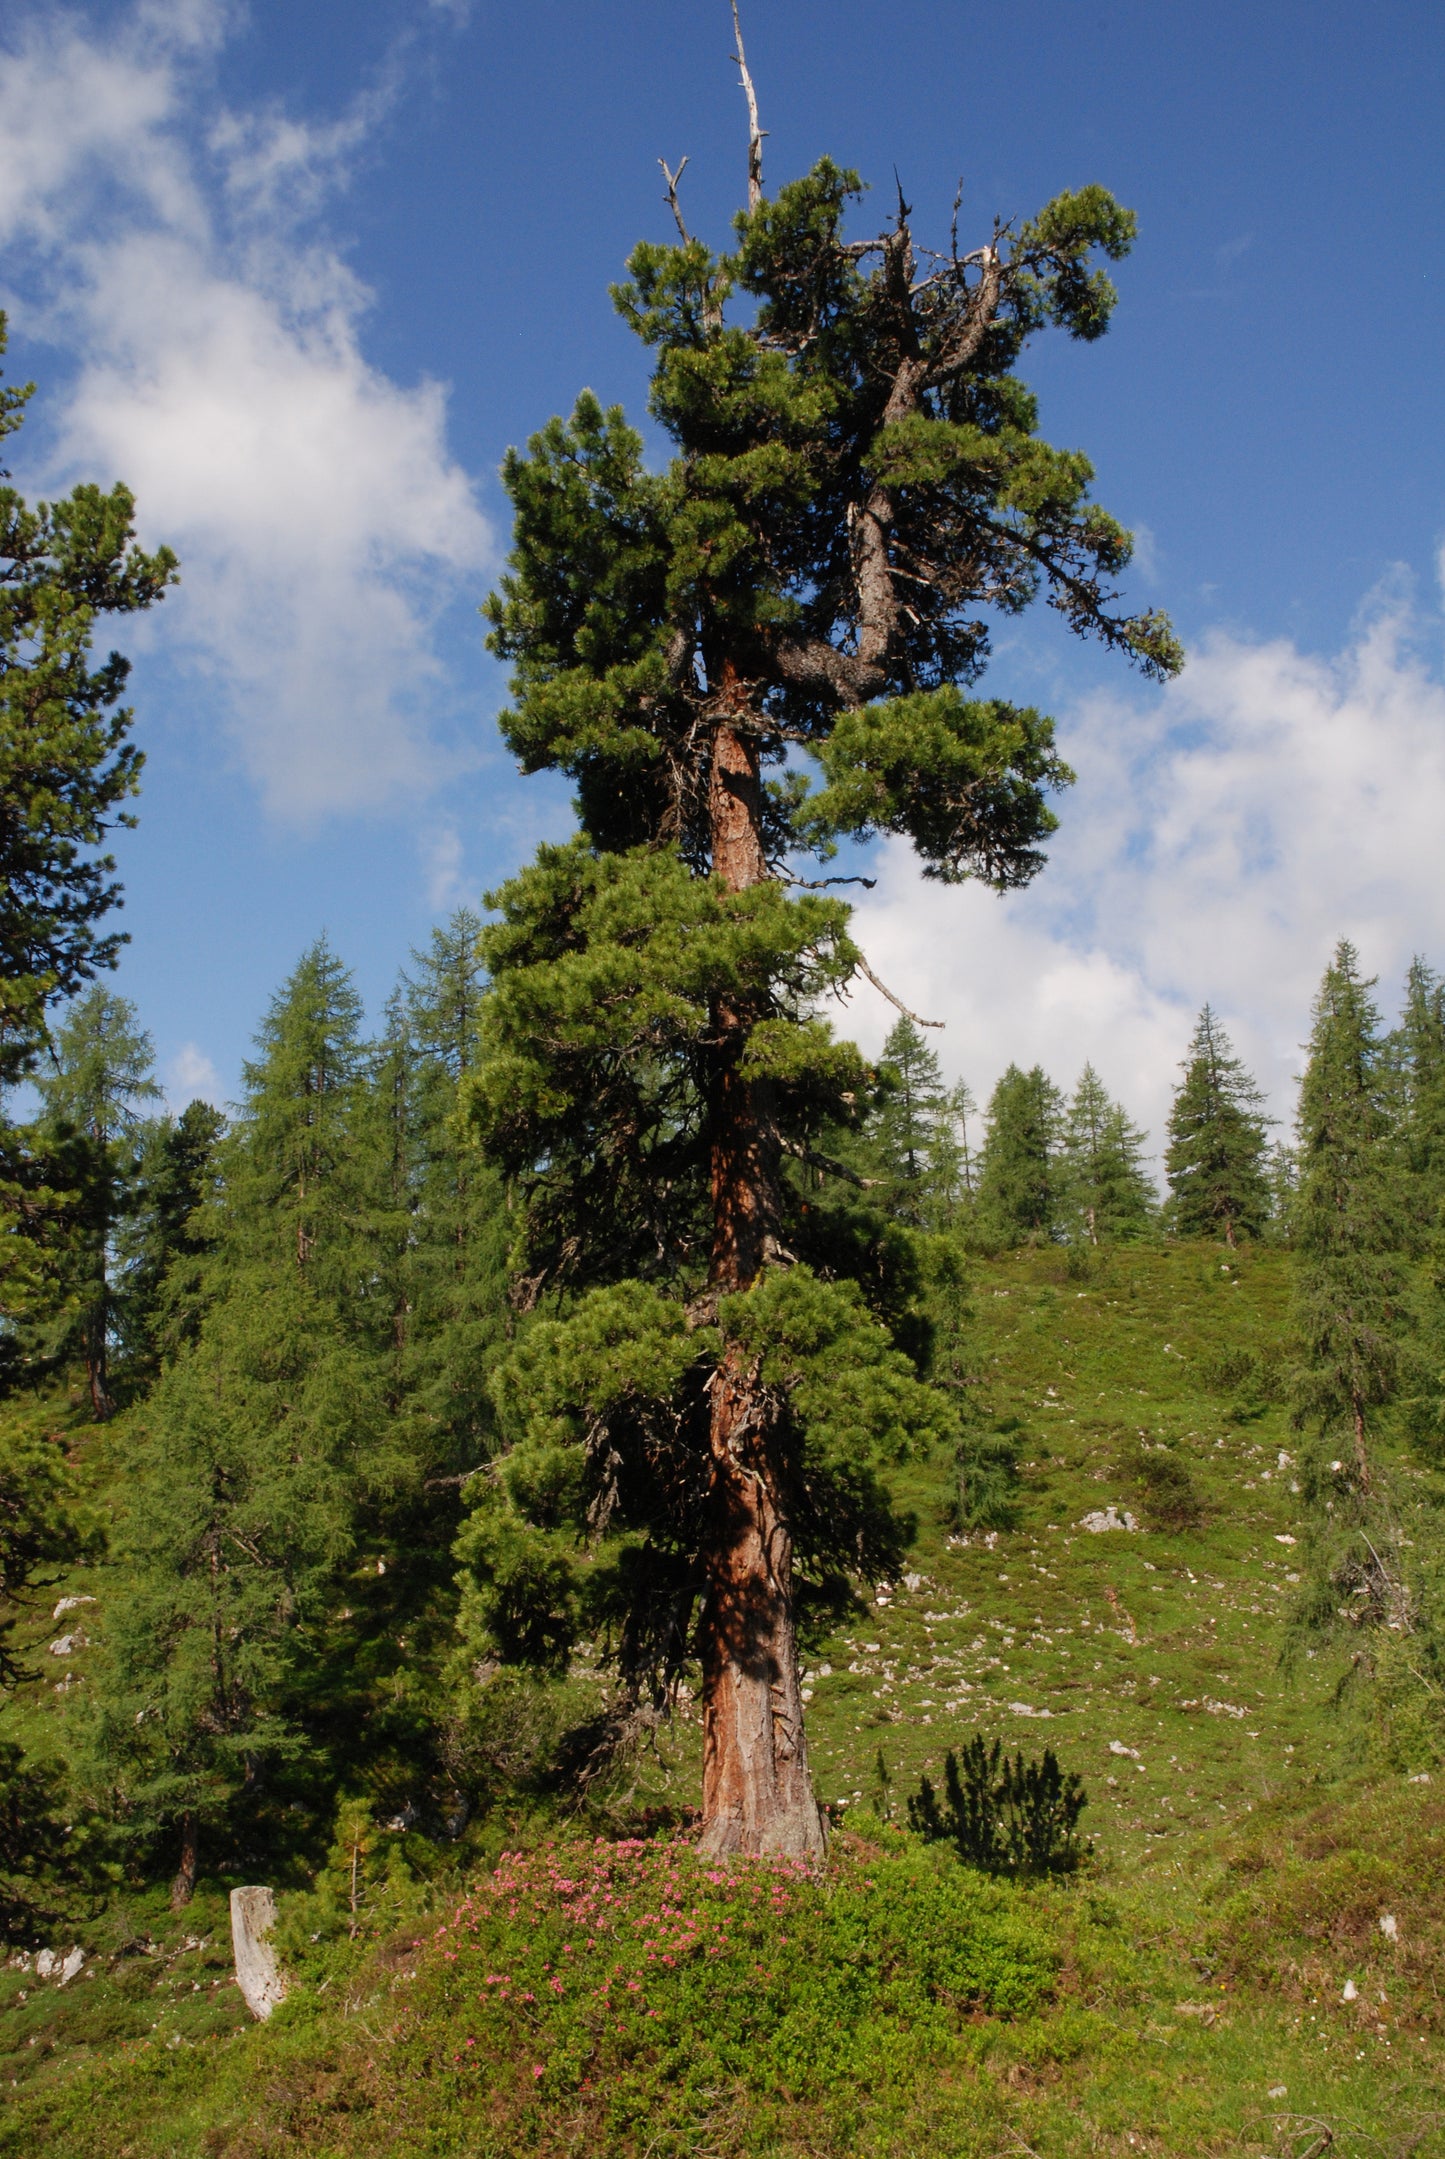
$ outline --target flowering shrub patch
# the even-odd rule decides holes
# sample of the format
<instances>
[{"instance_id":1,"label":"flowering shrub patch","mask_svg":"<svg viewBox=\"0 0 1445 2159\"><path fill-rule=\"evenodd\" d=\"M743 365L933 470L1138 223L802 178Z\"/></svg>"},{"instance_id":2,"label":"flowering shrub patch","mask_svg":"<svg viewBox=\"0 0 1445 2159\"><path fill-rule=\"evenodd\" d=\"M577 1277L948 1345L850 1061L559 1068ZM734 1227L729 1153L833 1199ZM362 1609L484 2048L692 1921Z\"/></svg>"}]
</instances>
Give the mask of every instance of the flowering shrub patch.
<instances>
[{"instance_id":1,"label":"flowering shrub patch","mask_svg":"<svg viewBox=\"0 0 1445 2159\"><path fill-rule=\"evenodd\" d=\"M693 2089L738 2084L797 2099L857 2080L869 2085L951 2037L965 2018L1028 2014L1047 2000L1059 1960L1040 1921L1016 1892L910 1855L871 1858L844 1852L821 1874L785 1861L710 1866L682 1844L597 1841L508 1854L429 1934L413 1940L416 2001L429 2055L427 2071L493 2084L500 2071L545 2100L606 2089L612 2112L660 2085Z\"/></svg>"}]
</instances>

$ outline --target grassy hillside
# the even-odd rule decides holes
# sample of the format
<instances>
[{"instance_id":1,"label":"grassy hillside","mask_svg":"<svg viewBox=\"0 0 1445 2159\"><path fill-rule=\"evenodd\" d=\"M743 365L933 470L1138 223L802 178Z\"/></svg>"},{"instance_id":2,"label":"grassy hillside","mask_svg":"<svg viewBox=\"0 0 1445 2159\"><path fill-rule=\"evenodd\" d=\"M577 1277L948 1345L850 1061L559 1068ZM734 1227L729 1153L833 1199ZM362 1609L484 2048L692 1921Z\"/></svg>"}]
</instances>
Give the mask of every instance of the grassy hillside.
<instances>
[{"instance_id":1,"label":"grassy hillside","mask_svg":"<svg viewBox=\"0 0 1445 2159\"><path fill-rule=\"evenodd\" d=\"M1283 1254L1188 1247L1117 1253L1082 1270L1059 1253L1012 1255L976 1268L968 1333L977 1422L1020 1452L1014 1526L961 1538L947 1528L952 1464L912 1464L895 1481L919 1524L908 1575L807 1645L810 1734L819 1789L842 1825L827 1874L699 1868L684 1842L599 1843L583 1828L487 1822L461 1875L403 1893L378 1940L294 1945L305 1980L269 2028L251 2027L229 1982L223 1885L212 1885L177 1925L157 1897L129 1900L77 1933L89 1962L63 1989L13 1967L0 1974L0 2151L107 2155L310 2153L945 2154L1359 2154L1445 2153L1440 1980L1445 1939L1445 1777L1336 1693L1347 1660L1307 1650L1280 1668L1303 1534L1278 1375L1289 1262ZM1087 1783L1093 1860L1074 1883L1018 1888L987 1883L902 1832L903 1796L973 1729L1034 1754L1047 1744ZM678 1805L696 1790L697 1726L684 1720L639 1767L633 1805ZM27 1713L53 1723L65 1700L48 1674Z\"/></svg>"}]
</instances>

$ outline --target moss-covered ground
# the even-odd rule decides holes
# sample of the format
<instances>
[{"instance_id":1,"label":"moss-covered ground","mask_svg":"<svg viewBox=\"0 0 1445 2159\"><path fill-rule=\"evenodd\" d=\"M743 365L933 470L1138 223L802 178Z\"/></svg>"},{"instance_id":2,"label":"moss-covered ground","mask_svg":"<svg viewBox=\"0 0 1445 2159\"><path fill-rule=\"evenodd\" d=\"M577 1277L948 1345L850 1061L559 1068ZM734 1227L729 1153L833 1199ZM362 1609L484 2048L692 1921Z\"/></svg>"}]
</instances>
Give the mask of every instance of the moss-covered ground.
<instances>
[{"instance_id":1,"label":"moss-covered ground","mask_svg":"<svg viewBox=\"0 0 1445 2159\"><path fill-rule=\"evenodd\" d=\"M700 1868L684 1840L635 1845L493 1822L490 1850L379 1941L327 1951L269 2027L252 2026L229 1980L223 1886L212 1886L176 1921L159 1894L120 1901L80 1932L88 1963L64 1988L12 1967L0 1980L0 2152L136 2159L166 2155L541 2154L828 2154L1265 2156L1445 2154L1445 1775L1371 1726L1364 1694L1337 1696L1343 1652L1281 1658L1304 1531L1277 1375L1289 1286L1285 1254L1182 1247L1114 1253L1081 1270L1058 1252L1009 1255L974 1267L968 1334L978 1428L1009 1428L1021 1465L1014 1526L962 1538L948 1528L951 1464L910 1464L894 1482L919 1524L907 1575L807 1645L810 1739L818 1787L842 1824L826 1874ZM986 1883L903 1833L903 1796L973 1729L1035 1754L1046 1744L1087 1783L1093 1858L1075 1881L1018 1888ZM696 1775L696 1726L685 1721L665 1736L639 1796L686 1798Z\"/></svg>"}]
</instances>

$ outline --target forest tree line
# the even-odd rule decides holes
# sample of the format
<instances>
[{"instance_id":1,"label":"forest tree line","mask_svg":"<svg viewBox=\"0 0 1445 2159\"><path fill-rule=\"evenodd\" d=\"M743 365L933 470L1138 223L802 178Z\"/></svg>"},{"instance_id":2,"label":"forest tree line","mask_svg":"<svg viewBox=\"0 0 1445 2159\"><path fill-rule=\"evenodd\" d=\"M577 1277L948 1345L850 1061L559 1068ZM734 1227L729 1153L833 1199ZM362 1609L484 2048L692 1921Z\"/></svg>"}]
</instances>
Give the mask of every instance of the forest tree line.
<instances>
[{"instance_id":1,"label":"forest tree line","mask_svg":"<svg viewBox=\"0 0 1445 2159\"><path fill-rule=\"evenodd\" d=\"M338 1805L444 1832L499 1792L582 1782L667 1703L628 1637L627 1539L580 1588L560 1499L526 1488L524 1524L496 1501L518 1469L507 1371L543 1317L517 1309L506 1186L476 1144L467 1108L486 987L477 917L463 909L415 956L371 1037L351 977L323 939L308 951L268 1008L232 1115L197 1100L178 1116L161 1111L150 1042L130 1002L97 983L59 1012L31 1078L39 1114L9 1132L10 1147L67 1164L72 1187L43 1281L5 1330L9 1494L36 1570L62 1556L101 1559L96 1591L65 1624L96 1649L70 1728L77 1791L139 1863L171 1855L180 1900L207 1862L316 1843ZM1412 1270L1439 1237L1445 1176L1445 985L1422 960L1411 966L1401 1021L1387 1033L1350 947L1341 946L1321 986L1293 1149L1277 1144L1259 1092L1209 1008L1200 1015L1170 1112L1162 1204L1138 1130L1089 1065L1067 1095L1038 1070L1006 1069L982 1119L910 1018L896 1023L848 1125L825 1128L794 1173L816 1206L836 1205L920 1372L957 1396L967 1372L967 1276L972 1253L1052 1241L1085 1255L1155 1237L1288 1240L1297 1250L1300 1416L1347 1440L1344 1494L1368 1502L1374 1415L1416 1376L1418 1421L1436 1416L1433 1388L1412 1335ZM47 1426L66 1397L104 1449L105 1523L78 1530ZM961 1526L1006 1518L1012 1456L965 1422L957 1430ZM883 1490L857 1495L875 1573L897 1569L903 1548ZM557 1451L523 1474L567 1476Z\"/></svg>"}]
</instances>

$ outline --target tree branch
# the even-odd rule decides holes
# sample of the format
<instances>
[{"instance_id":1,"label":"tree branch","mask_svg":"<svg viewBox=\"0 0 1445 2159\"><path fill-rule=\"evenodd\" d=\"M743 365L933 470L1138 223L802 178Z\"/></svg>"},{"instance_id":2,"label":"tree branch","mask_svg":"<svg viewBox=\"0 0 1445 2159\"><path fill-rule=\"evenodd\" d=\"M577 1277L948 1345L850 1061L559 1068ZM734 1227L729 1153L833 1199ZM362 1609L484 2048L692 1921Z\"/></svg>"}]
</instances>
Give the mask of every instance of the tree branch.
<instances>
[{"instance_id":1,"label":"tree branch","mask_svg":"<svg viewBox=\"0 0 1445 2159\"><path fill-rule=\"evenodd\" d=\"M786 881L790 887L799 889L818 890L840 885L857 884L871 890L876 887L876 880L861 876L838 876L815 880L805 880L789 876Z\"/></svg>"},{"instance_id":2,"label":"tree branch","mask_svg":"<svg viewBox=\"0 0 1445 2159\"><path fill-rule=\"evenodd\" d=\"M782 1151L805 1165L836 1176L859 1190L881 1188L888 1180L863 1177L835 1159L814 1151L801 1142L783 1136L780 1141Z\"/></svg>"},{"instance_id":3,"label":"tree branch","mask_svg":"<svg viewBox=\"0 0 1445 2159\"><path fill-rule=\"evenodd\" d=\"M765 132L760 129L756 94L746 59L739 17L738 0L730 0L737 46L734 58L740 69L741 84L747 101L749 116L748 174L748 207L750 213L757 210L762 196L762 144Z\"/></svg>"},{"instance_id":4,"label":"tree branch","mask_svg":"<svg viewBox=\"0 0 1445 2159\"><path fill-rule=\"evenodd\" d=\"M857 962L857 968L882 995L902 1013L917 1025L941 1030L947 1023L925 1019L908 1008L875 974L860 953Z\"/></svg>"},{"instance_id":5,"label":"tree branch","mask_svg":"<svg viewBox=\"0 0 1445 2159\"><path fill-rule=\"evenodd\" d=\"M678 196L678 187L689 158L684 154L675 173L671 171L665 159L659 157L658 162L664 174L667 184L666 199L672 212L684 245L689 245L690 237L681 214Z\"/></svg>"}]
</instances>

